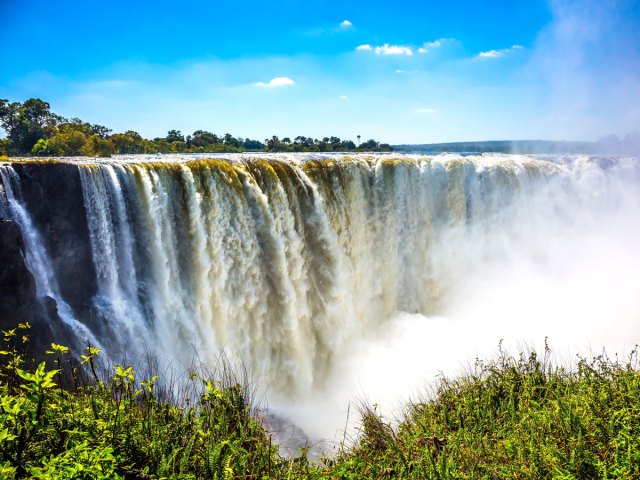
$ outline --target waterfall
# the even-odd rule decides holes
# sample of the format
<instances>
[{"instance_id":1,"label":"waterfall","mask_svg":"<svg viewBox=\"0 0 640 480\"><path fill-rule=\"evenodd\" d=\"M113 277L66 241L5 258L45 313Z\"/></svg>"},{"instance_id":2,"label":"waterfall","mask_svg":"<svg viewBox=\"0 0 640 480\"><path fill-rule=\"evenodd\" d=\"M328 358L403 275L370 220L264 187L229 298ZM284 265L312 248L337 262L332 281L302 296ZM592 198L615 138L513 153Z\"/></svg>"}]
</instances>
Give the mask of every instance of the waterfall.
<instances>
[{"instance_id":1,"label":"waterfall","mask_svg":"<svg viewBox=\"0 0 640 480\"><path fill-rule=\"evenodd\" d=\"M188 362L195 355L209 363L223 351L238 357L272 389L290 395L320 387L332 379L336 366L353 341L381 328L400 312L430 316L444 315L459 304L459 295L470 278L482 278L491 266L523 261L553 262L544 239L561 237L568 225L586 231L612 211L638 210L639 163L633 158L547 157L488 155L465 157L457 155L419 156L360 155L348 156L268 156L230 155L215 159L178 157L162 162L133 156L95 162L71 162L77 170L86 217L86 230L73 233L89 242L96 287L81 303L91 307L75 314L61 295L56 278L65 265L53 267L37 225L33 224L20 190L21 182L30 181L27 174L18 175L10 163L0 167L8 209L25 237L28 265L36 280L38 293L56 299L62 318L82 336L96 343L89 327L108 349L137 354L149 349L172 361ZM55 162L37 167L55 169Z\"/></svg>"},{"instance_id":2,"label":"waterfall","mask_svg":"<svg viewBox=\"0 0 640 480\"><path fill-rule=\"evenodd\" d=\"M76 319L70 306L65 302L60 293L54 271L40 234L38 230L34 225L28 212L22 204L20 188L20 179L13 169L7 166L0 165L0 176L4 190L4 194L8 205L7 212L8 216L20 226L26 250L26 261L35 281L38 298L50 297L55 300L59 317L76 335L76 339L84 343L88 342L95 347L102 348L101 343L90 330L83 323Z\"/></svg>"}]
</instances>

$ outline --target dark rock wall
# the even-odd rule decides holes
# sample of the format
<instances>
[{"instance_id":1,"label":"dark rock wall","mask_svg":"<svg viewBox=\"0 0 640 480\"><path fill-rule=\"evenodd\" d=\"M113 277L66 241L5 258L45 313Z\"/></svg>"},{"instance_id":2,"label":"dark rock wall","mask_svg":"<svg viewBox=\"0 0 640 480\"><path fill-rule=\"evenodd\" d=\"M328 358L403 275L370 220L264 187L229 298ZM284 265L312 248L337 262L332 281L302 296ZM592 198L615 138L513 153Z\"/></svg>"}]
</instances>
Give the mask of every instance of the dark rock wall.
<instances>
[{"instance_id":1,"label":"dark rock wall","mask_svg":"<svg viewBox=\"0 0 640 480\"><path fill-rule=\"evenodd\" d=\"M77 165L58 163L34 163L14 164L14 169L20 177L24 204L41 234L54 269L61 295L70 306L81 316L89 307L89 303L96 290L96 277L91 254L91 243L89 237L80 176Z\"/></svg>"},{"instance_id":2,"label":"dark rock wall","mask_svg":"<svg viewBox=\"0 0 640 480\"><path fill-rule=\"evenodd\" d=\"M30 346L34 352L44 352L51 342L60 337L65 337L66 333L57 315L56 301L48 297L38 299L36 293L36 286L33 276L26 265L22 235L17 224L8 220L0 220L0 330L14 329L19 323L29 323L32 327L28 333L30 337Z\"/></svg>"},{"instance_id":3,"label":"dark rock wall","mask_svg":"<svg viewBox=\"0 0 640 480\"><path fill-rule=\"evenodd\" d=\"M95 271L93 265L81 184L77 165L61 163L25 163L11 164L20 179L20 202L29 214L34 225L39 231L52 264L61 296L72 308L78 318L85 318L90 315L90 303L96 289ZM8 218L0 218L0 329L14 328L18 323L29 322L32 326L30 336L30 349L33 353L42 352L49 347L52 341L65 342L69 345L73 337L59 317L56 301L51 297L37 298L35 280L27 265L23 235L18 224ZM0 196L5 193L0 188Z\"/></svg>"}]
</instances>

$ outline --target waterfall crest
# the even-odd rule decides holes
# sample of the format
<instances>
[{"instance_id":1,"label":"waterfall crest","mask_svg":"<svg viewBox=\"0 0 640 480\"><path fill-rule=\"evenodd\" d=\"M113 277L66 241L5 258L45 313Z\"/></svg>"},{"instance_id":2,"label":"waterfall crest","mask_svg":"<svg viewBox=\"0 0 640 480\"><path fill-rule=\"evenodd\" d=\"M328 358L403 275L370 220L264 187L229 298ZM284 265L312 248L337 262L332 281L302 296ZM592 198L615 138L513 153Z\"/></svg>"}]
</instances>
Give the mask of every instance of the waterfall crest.
<instances>
[{"instance_id":1,"label":"waterfall crest","mask_svg":"<svg viewBox=\"0 0 640 480\"><path fill-rule=\"evenodd\" d=\"M95 162L71 162L79 179L87 227L74 233L90 245L91 263L81 267L92 273L95 285L68 306L55 282L67 265L50 263L39 225L33 223L26 209L34 208L13 192L31 179L30 169L56 169L56 163L16 162L0 166L4 195L9 204L0 211L19 222L28 247L29 265L38 282L38 289L69 309L68 318L84 328L76 334L99 339L109 349L140 353L147 347L175 360L188 362L195 354L209 362L225 350L265 376L270 388L291 393L323 384L347 341L379 326L398 312L438 315L446 308L461 278L476 268L478 262L508 256L513 244L522 244L551 215L571 221L571 208L577 200L593 209L625 202L614 185L637 183L639 167L634 159L607 160L586 157L544 158L498 155L473 156L441 155L432 157L371 155L312 157L231 155L218 159L183 158L165 162L126 158ZM494 243L472 246L475 236L498 231ZM513 221L531 217L531 231L509 229Z\"/></svg>"}]
</instances>

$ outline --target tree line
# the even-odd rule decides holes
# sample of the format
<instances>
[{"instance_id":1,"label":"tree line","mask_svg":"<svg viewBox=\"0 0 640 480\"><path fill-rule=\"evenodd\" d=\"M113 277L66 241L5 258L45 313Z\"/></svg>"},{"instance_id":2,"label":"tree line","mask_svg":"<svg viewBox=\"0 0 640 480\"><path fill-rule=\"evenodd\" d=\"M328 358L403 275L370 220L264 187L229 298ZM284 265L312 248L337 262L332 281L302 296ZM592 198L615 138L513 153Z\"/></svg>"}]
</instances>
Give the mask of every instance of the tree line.
<instances>
[{"instance_id":1,"label":"tree line","mask_svg":"<svg viewBox=\"0 0 640 480\"><path fill-rule=\"evenodd\" d=\"M278 152L331 152L362 151L392 151L390 144L382 144L373 139L360 143L360 135L357 144L350 140L343 140L335 136L318 139L311 137L298 136L292 140L288 137L280 139L276 136L260 141L247 138L235 137L229 133L221 135L199 129L186 137L180 130L170 130L165 137L146 139L133 130L113 134L111 129L101 125L88 123L78 118L68 119L52 112L49 103L37 98L31 98L22 103L0 99L0 127L5 130L7 137L0 140L0 155L23 156L80 156L107 157L113 154L199 153L259 151Z\"/></svg>"}]
</instances>

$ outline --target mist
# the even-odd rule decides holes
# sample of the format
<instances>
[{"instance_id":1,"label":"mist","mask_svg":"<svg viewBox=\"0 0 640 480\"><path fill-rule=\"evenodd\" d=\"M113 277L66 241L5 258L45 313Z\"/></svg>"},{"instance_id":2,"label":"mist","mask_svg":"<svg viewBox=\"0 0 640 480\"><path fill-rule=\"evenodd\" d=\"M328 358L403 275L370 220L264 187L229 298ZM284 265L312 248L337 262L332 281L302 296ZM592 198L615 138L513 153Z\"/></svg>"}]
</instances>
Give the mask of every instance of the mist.
<instances>
[{"instance_id":1,"label":"mist","mask_svg":"<svg viewBox=\"0 0 640 480\"><path fill-rule=\"evenodd\" d=\"M615 162L605 159L578 157L565 166L574 183L556 179L544 188L512 205L502 215L492 216L468 229L451 229L435 246L434 257L443 260L436 268L437 275L445 284L437 311L428 316L399 311L379 327L350 340L334 369L328 388L291 400L276 399L273 407L301 427L313 439L343 440L345 424L350 423L347 438L351 438L358 419L353 407L360 399L374 405L391 421L399 416L405 401L424 398L439 375L454 376L463 373L476 359L493 357L500 348L514 354L531 349L543 352L547 341L556 363L571 367L580 355L588 356L605 352L609 355L627 355L640 340L640 218L639 171L633 160Z\"/></svg>"},{"instance_id":2,"label":"mist","mask_svg":"<svg viewBox=\"0 0 640 480\"><path fill-rule=\"evenodd\" d=\"M546 114L534 119L527 127L529 132L549 139L582 140L595 141L609 135L624 136L636 130L640 120L640 44L637 40L638 20L638 7L636 2L617 0L595 1L569 1L551 0L549 4L554 19L540 33L525 72L527 80L543 86L539 94Z\"/></svg>"}]
</instances>

